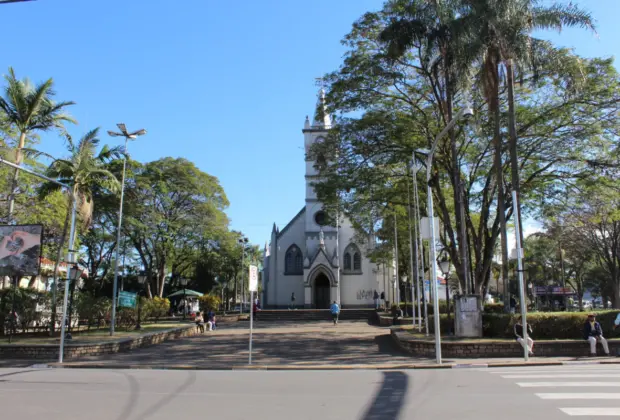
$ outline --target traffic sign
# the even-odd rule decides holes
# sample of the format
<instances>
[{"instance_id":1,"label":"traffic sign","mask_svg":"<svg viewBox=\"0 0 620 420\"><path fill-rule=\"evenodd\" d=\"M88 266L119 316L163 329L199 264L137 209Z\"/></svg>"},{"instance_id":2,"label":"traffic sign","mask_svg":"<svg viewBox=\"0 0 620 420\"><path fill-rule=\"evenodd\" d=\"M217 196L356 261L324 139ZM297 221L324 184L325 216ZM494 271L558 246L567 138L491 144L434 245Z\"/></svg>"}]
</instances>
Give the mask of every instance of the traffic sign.
<instances>
[{"instance_id":1,"label":"traffic sign","mask_svg":"<svg viewBox=\"0 0 620 420\"><path fill-rule=\"evenodd\" d=\"M258 267L255 265L250 265L249 268L249 290L252 292L257 292L258 290Z\"/></svg>"}]
</instances>

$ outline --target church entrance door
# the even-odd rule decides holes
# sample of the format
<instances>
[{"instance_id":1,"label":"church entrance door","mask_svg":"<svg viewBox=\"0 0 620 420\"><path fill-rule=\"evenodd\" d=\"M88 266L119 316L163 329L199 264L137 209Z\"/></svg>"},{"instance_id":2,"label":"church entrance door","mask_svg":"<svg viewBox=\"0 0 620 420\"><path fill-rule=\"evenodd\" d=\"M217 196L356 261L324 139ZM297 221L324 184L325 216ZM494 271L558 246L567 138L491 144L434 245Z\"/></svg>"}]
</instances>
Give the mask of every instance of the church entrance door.
<instances>
[{"instance_id":1,"label":"church entrance door","mask_svg":"<svg viewBox=\"0 0 620 420\"><path fill-rule=\"evenodd\" d=\"M329 280L325 274L321 273L317 275L315 280L314 289L315 305L316 309L328 309L330 306L330 284Z\"/></svg>"}]
</instances>

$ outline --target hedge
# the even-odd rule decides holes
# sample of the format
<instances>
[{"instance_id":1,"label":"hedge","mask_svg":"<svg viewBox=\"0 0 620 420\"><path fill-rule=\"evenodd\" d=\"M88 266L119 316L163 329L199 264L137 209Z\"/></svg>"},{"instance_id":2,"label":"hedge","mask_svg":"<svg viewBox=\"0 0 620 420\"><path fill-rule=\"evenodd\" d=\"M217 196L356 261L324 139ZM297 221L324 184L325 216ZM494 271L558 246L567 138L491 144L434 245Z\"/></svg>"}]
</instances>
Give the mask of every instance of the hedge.
<instances>
[{"instance_id":1,"label":"hedge","mask_svg":"<svg viewBox=\"0 0 620 420\"><path fill-rule=\"evenodd\" d=\"M532 339L583 339L582 331L587 318L587 313L562 312L548 313L539 312L527 314L527 321L533 329ZM513 329L516 320L520 314L507 314L483 313L483 337L488 338L514 338ZM597 321L600 322L605 336L610 337L618 337L620 331L613 331L613 324L620 310L611 310L607 311L597 312ZM444 333L448 328L448 314L442 314L440 319L441 323L440 328ZM429 318L429 326L431 333L435 331L432 314ZM452 316L450 320L453 325L454 320Z\"/></svg>"}]
</instances>

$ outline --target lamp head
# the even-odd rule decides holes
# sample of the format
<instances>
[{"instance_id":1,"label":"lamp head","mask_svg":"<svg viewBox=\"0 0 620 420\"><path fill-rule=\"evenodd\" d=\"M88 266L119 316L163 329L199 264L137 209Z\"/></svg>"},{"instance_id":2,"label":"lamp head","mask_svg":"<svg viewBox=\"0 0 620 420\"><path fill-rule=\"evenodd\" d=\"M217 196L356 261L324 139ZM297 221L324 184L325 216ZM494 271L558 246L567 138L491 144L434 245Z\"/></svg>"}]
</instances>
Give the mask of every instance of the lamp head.
<instances>
[{"instance_id":1,"label":"lamp head","mask_svg":"<svg viewBox=\"0 0 620 420\"><path fill-rule=\"evenodd\" d=\"M463 110L463 114L462 117L465 122L469 121L474 115L474 111L472 107L468 105L467 104Z\"/></svg>"}]
</instances>

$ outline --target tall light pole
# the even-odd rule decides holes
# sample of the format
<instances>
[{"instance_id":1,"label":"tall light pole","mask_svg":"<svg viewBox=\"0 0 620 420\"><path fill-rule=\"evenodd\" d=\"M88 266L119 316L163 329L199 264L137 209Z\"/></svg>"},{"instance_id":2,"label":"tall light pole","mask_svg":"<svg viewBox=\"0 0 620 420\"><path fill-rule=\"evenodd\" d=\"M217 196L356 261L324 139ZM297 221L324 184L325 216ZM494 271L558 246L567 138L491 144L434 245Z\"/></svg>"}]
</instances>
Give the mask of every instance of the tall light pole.
<instances>
[{"instance_id":1,"label":"tall light pole","mask_svg":"<svg viewBox=\"0 0 620 420\"><path fill-rule=\"evenodd\" d=\"M430 255L429 262L431 270L431 286L433 289L433 302L435 342L436 352L436 363L442 364L440 326L438 297L436 259L437 261L436 248L436 238L434 218L434 212L431 182L431 178L433 158L440 140L448 134L454 127L460 119L467 119L473 115L473 109L467 106L460 110L457 114L436 137L429 152L419 150L417 153L426 154L426 158L427 204L427 210L430 227ZM415 160L415 151L413 158Z\"/></svg>"},{"instance_id":2,"label":"tall light pole","mask_svg":"<svg viewBox=\"0 0 620 420\"><path fill-rule=\"evenodd\" d=\"M417 255L419 266L419 278L418 282L424 282L424 251L422 237L421 220L419 210L419 196L417 178L417 174L421 167L416 161L415 156L411 163L413 171L413 177L414 213L415 221L417 228L417 239L418 251ZM422 284L421 291L423 299L424 311L425 335L429 336L428 313L428 309L426 295L426 289L424 284ZM429 287L430 289L430 282Z\"/></svg>"},{"instance_id":3,"label":"tall light pole","mask_svg":"<svg viewBox=\"0 0 620 420\"><path fill-rule=\"evenodd\" d=\"M139 136L146 135L146 129L141 129L131 133L128 132L124 123L120 123L116 125L120 129L120 133L111 131L108 131L108 134L113 137L125 137L125 143L123 152L123 168L121 186L121 191L119 212L117 230L117 238L115 246L115 261L113 285L113 292L110 331L110 335L114 335L117 299L118 266L122 223L123 209L124 191L126 171L127 153L128 140L134 140Z\"/></svg>"},{"instance_id":4,"label":"tall light pole","mask_svg":"<svg viewBox=\"0 0 620 420\"><path fill-rule=\"evenodd\" d=\"M241 298L240 311L241 315L243 313L244 295L244 285L243 276L244 270L245 248L248 243L248 238L243 236L239 239L238 238L238 243L241 244L242 251L241 266L240 282L241 284Z\"/></svg>"},{"instance_id":5,"label":"tall light pole","mask_svg":"<svg viewBox=\"0 0 620 420\"><path fill-rule=\"evenodd\" d=\"M66 262L70 263L75 263L75 249L74 251L77 206L77 197L75 197L72 187L63 183L11 162L5 160L0 157L0 163L4 164L11 167L28 173L44 180L54 183L67 190L71 196L72 208L69 241L69 254ZM67 265L67 279L65 283L65 286L63 302L63 315L61 321L61 333L58 363L63 363L65 335L65 321L67 316L68 296L69 298L68 289L70 285L71 273L71 264Z\"/></svg>"}]
</instances>

